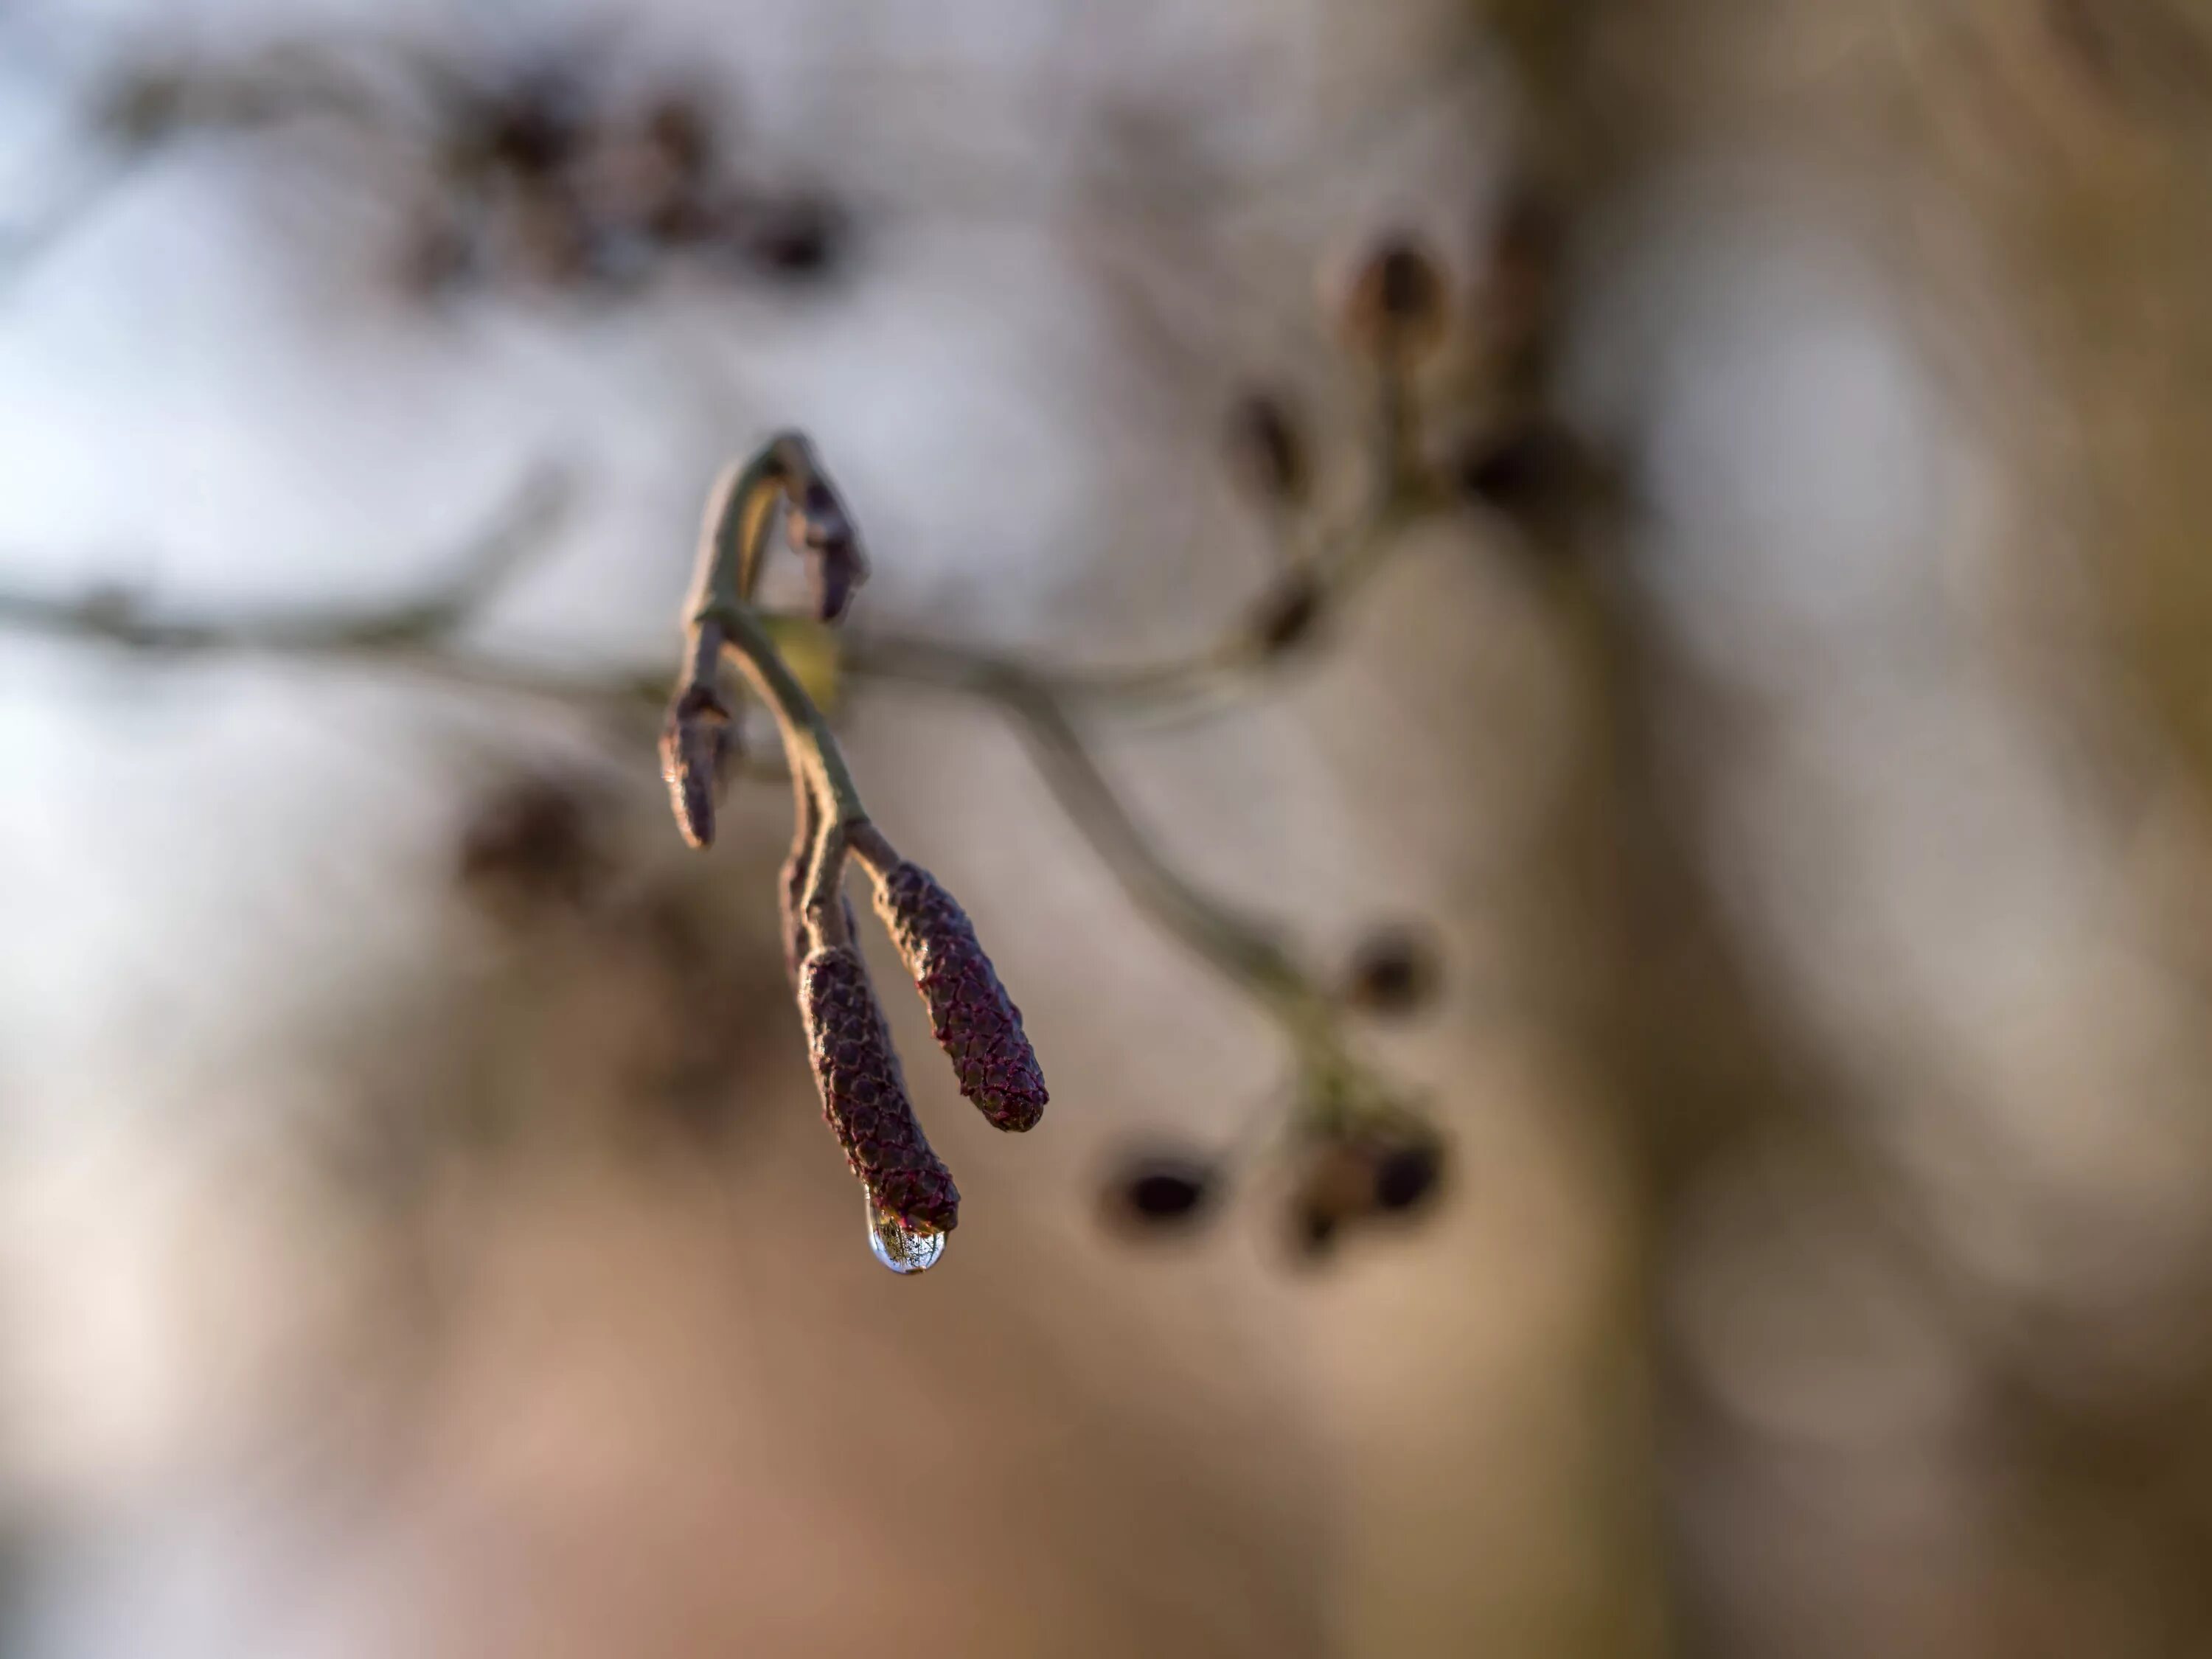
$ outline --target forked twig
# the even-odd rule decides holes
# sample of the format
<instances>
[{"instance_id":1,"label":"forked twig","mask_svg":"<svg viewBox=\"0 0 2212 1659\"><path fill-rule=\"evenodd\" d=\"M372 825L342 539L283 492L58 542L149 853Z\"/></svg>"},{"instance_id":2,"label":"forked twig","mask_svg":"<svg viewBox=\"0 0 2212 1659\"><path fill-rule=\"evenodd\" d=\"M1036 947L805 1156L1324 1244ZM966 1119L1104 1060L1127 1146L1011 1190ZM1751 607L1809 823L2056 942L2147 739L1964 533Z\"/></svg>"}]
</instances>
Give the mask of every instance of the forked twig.
<instances>
[{"instance_id":1,"label":"forked twig","mask_svg":"<svg viewBox=\"0 0 2212 1659\"><path fill-rule=\"evenodd\" d=\"M718 480L702 525L679 672L662 733L662 759L678 823L695 846L712 843L718 792L735 756L736 711L720 682L723 662L732 659L781 730L793 789L795 841L782 880L785 942L827 1114L868 1194L869 1234L879 1256L902 1273L930 1266L957 1217L957 1193L915 1123L888 1032L857 954L842 881L848 859L860 863L967 1094L1000 1128L1035 1124L1046 1096L1019 1019L959 906L927 872L902 859L871 819L830 725L778 645L789 627L838 623L867 571L850 518L804 437L785 432ZM839 668L854 681L927 687L988 701L1016 725L1059 803L1141 910L1247 994L1282 1029L1298 1063L1302 1121L1324 1133L1404 1117L1393 1093L1352 1053L1340 996L1300 964L1274 930L1183 876L1133 817L1090 750L1077 716L1176 705L1264 675L1330 610L1345 603L1418 524L1449 508L1451 496L1423 467L1406 376L1410 313L1434 303L1434 281L1420 269L1389 276L1389 252L1356 299L1365 349L1376 367L1377 436L1370 495L1355 523L1286 571L1253 612L1190 657L1127 668L1049 669L1002 653L894 635L840 635ZM665 678L645 670L550 673L460 648L457 636L549 538L569 501L562 475L540 471L449 577L427 594L382 608L222 621L161 617L125 594L50 599L0 593L0 625L82 638L158 655L234 652L375 659L477 687L626 712L662 692ZM805 620L760 611L752 599L781 511L785 539L808 562L815 603Z\"/></svg>"}]
</instances>

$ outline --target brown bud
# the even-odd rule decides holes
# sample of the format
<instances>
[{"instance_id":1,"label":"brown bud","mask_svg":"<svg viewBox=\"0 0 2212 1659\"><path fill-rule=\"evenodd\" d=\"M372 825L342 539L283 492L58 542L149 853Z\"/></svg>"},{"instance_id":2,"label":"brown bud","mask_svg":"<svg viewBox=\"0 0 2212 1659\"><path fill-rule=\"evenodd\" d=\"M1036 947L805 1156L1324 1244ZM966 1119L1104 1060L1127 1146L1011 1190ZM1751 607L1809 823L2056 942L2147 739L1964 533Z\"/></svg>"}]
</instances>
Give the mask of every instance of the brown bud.
<instances>
[{"instance_id":1,"label":"brown bud","mask_svg":"<svg viewBox=\"0 0 2212 1659\"><path fill-rule=\"evenodd\" d=\"M836 203L825 197L804 195L743 201L728 216L732 220L736 254L753 269L769 277L795 285L820 279L833 273L850 240L848 215Z\"/></svg>"},{"instance_id":2,"label":"brown bud","mask_svg":"<svg viewBox=\"0 0 2212 1659\"><path fill-rule=\"evenodd\" d=\"M775 457L787 501L787 532L791 544L805 558L812 586L816 619L829 624L842 619L855 591L870 574L852 518L802 434L786 432L775 441Z\"/></svg>"},{"instance_id":3,"label":"brown bud","mask_svg":"<svg viewBox=\"0 0 2212 1659\"><path fill-rule=\"evenodd\" d=\"M1024 1132L1037 1123L1049 1097L1018 1008L1008 997L963 908L932 875L909 861L901 861L878 884L876 905L929 1011L938 1042L952 1061L962 1091L997 1128Z\"/></svg>"},{"instance_id":4,"label":"brown bud","mask_svg":"<svg viewBox=\"0 0 2212 1659\"><path fill-rule=\"evenodd\" d=\"M1443 1179L1445 1158L1443 1145L1432 1137L1420 1136L1403 1139L1381 1153L1376 1173L1376 1206L1380 1211L1405 1214L1426 1205L1437 1194Z\"/></svg>"},{"instance_id":5,"label":"brown bud","mask_svg":"<svg viewBox=\"0 0 2212 1659\"><path fill-rule=\"evenodd\" d=\"M1304 1149L1291 1206L1294 1236L1306 1255L1318 1257L1336 1244L1343 1231L1383 1215L1407 1216L1433 1202L1443 1185L1447 1159L1443 1143L1431 1126L1407 1115L1329 1130L1310 1141Z\"/></svg>"},{"instance_id":6,"label":"brown bud","mask_svg":"<svg viewBox=\"0 0 2212 1659\"><path fill-rule=\"evenodd\" d=\"M1331 1214L1340 1220L1354 1219L1372 1210L1374 1199L1375 1150L1365 1139L1347 1135L1332 1135L1316 1143L1308 1152L1299 1186L1300 1198L1305 1207Z\"/></svg>"},{"instance_id":7,"label":"brown bud","mask_svg":"<svg viewBox=\"0 0 2212 1659\"><path fill-rule=\"evenodd\" d=\"M1565 241L1563 220L1558 204L1535 184L1528 182L1508 197L1489 234L1486 268L1480 273L1472 298L1474 319L1492 355L1509 358L1533 351L1539 344L1554 311Z\"/></svg>"},{"instance_id":8,"label":"brown bud","mask_svg":"<svg viewBox=\"0 0 2212 1659\"><path fill-rule=\"evenodd\" d=\"M1253 638L1270 655L1287 651L1310 640L1321 618L1323 600L1319 586L1310 574L1297 570L1286 575L1261 599L1249 624Z\"/></svg>"},{"instance_id":9,"label":"brown bud","mask_svg":"<svg viewBox=\"0 0 2212 1659\"><path fill-rule=\"evenodd\" d=\"M669 167L686 181L696 180L710 170L718 146L713 112L702 98L682 90L671 90L654 99L646 112L643 124L646 140L665 158Z\"/></svg>"},{"instance_id":10,"label":"brown bud","mask_svg":"<svg viewBox=\"0 0 2212 1659\"><path fill-rule=\"evenodd\" d=\"M1377 929L1358 945L1348 967L1341 994L1347 1006L1376 1015L1390 1016L1411 1013L1431 1001L1442 975L1434 941L1425 933L1402 926Z\"/></svg>"},{"instance_id":11,"label":"brown bud","mask_svg":"<svg viewBox=\"0 0 2212 1659\"><path fill-rule=\"evenodd\" d=\"M1227 1183L1225 1171L1218 1164L1194 1152L1153 1149L1133 1157L1113 1173L1103 1194L1106 1219L1119 1229L1156 1235L1189 1230L1209 1217Z\"/></svg>"},{"instance_id":12,"label":"brown bud","mask_svg":"<svg viewBox=\"0 0 2212 1659\"><path fill-rule=\"evenodd\" d=\"M1467 497L1510 521L1535 544L1563 543L1589 515L1603 513L1618 497L1618 483L1612 471L1573 434L1555 422L1534 416L1524 423L1485 438L1462 455L1456 467L1459 486Z\"/></svg>"},{"instance_id":13,"label":"brown bud","mask_svg":"<svg viewBox=\"0 0 2212 1659\"><path fill-rule=\"evenodd\" d=\"M958 1194L949 1171L931 1149L913 1112L883 1016L860 958L850 945L816 950L800 965L799 999L825 1117L875 1206L910 1228L949 1231L957 1224Z\"/></svg>"},{"instance_id":14,"label":"brown bud","mask_svg":"<svg viewBox=\"0 0 2212 1659\"><path fill-rule=\"evenodd\" d=\"M524 777L506 784L483 802L465 826L458 859L458 875L463 886L481 899L513 913L556 902L574 904L587 898L606 874L608 863L591 800L571 783L549 777Z\"/></svg>"},{"instance_id":15,"label":"brown bud","mask_svg":"<svg viewBox=\"0 0 2212 1659\"><path fill-rule=\"evenodd\" d=\"M1345 307L1343 327L1348 343L1365 355L1399 362L1426 353L1442 340L1446 326L1445 280L1441 266L1425 246L1407 236L1388 238L1375 249L1357 274Z\"/></svg>"},{"instance_id":16,"label":"brown bud","mask_svg":"<svg viewBox=\"0 0 2212 1659\"><path fill-rule=\"evenodd\" d=\"M562 68L548 65L524 75L478 108L469 112L469 124L491 166L526 179L551 177L573 161L588 135L581 88L575 76Z\"/></svg>"},{"instance_id":17,"label":"brown bud","mask_svg":"<svg viewBox=\"0 0 2212 1659\"><path fill-rule=\"evenodd\" d=\"M1467 495L1504 513L1519 514L1550 498L1568 483L1575 464L1571 443L1563 433L1547 424L1534 422L1488 436L1468 450L1459 463L1460 482Z\"/></svg>"},{"instance_id":18,"label":"brown bud","mask_svg":"<svg viewBox=\"0 0 2212 1659\"><path fill-rule=\"evenodd\" d=\"M1310 1264L1320 1264L1332 1254L1340 1241L1341 1220L1338 1214L1328 1209L1302 1202L1292 1206L1292 1245L1303 1261Z\"/></svg>"},{"instance_id":19,"label":"brown bud","mask_svg":"<svg viewBox=\"0 0 2212 1659\"><path fill-rule=\"evenodd\" d=\"M804 550L812 589L816 617L825 623L841 621L858 586L867 579L868 566L842 501L818 478L809 484L791 516L792 540Z\"/></svg>"},{"instance_id":20,"label":"brown bud","mask_svg":"<svg viewBox=\"0 0 2212 1659\"><path fill-rule=\"evenodd\" d=\"M689 844L702 848L711 846L714 835L715 810L723 770L735 754L737 738L731 710L713 685L693 684L681 691L667 714L659 744L662 769L678 827Z\"/></svg>"},{"instance_id":21,"label":"brown bud","mask_svg":"<svg viewBox=\"0 0 2212 1659\"><path fill-rule=\"evenodd\" d=\"M1310 492L1310 475L1304 440L1294 416L1280 398L1265 392L1252 392L1239 400L1231 412L1226 428L1226 448L1230 467L1242 486L1258 501L1286 505L1303 503Z\"/></svg>"}]
</instances>

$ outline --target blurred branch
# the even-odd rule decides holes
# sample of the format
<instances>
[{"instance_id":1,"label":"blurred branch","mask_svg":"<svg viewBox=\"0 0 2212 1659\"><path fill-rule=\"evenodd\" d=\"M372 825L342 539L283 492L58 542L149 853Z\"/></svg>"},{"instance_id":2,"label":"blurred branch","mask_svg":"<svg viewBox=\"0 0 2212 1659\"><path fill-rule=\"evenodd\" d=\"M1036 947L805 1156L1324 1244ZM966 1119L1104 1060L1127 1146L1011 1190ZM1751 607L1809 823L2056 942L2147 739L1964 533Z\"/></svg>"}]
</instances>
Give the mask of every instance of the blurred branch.
<instances>
[{"instance_id":1,"label":"blurred branch","mask_svg":"<svg viewBox=\"0 0 2212 1659\"><path fill-rule=\"evenodd\" d=\"M383 656L405 659L411 667L474 684L499 684L510 672L493 661L452 653L452 640L532 558L547 550L572 508L576 494L573 477L561 467L542 464L527 474L504 511L455 557L453 572L422 592L391 605L216 620L160 616L130 591L107 586L64 599L0 591L0 626L74 637L149 653L179 655L209 653ZM516 670L518 684L573 683L571 677L541 677Z\"/></svg>"},{"instance_id":2,"label":"blurred branch","mask_svg":"<svg viewBox=\"0 0 2212 1659\"><path fill-rule=\"evenodd\" d=\"M1073 712L1157 708L1254 679L1290 656L1377 570L1413 525L1450 507L1456 491L1422 456L1412 369L1446 333L1443 276L1423 248L1399 239L1375 251L1349 294L1341 331L1373 393L1370 483L1355 518L1308 558L1286 558L1249 613L1191 656L1130 667L1053 671L994 652L894 636L828 635L866 570L851 520L803 436L783 433L717 482L701 538L697 572L685 611L684 662L662 729L660 755L679 826L696 847L713 840L718 791L736 750L735 710L722 696L720 667L733 657L782 729L802 837L785 879L787 945L805 925L801 1002L814 1032L818 1010L803 987L830 994L829 967L854 974L840 879L849 854L888 891L902 862L870 822L813 689L786 655L811 628L834 643L826 660L856 678L933 686L990 702L1019 729L1054 795L1139 909L1254 1000L1280 1027L1296 1059L1298 1085L1292 1121L1307 1146L1354 1158L1364 1176L1313 1200L1320 1243L1345 1218L1409 1204L1433 1186L1439 1152L1431 1132L1353 1053L1344 1026L1350 992L1325 986L1296 960L1273 927L1208 892L1176 867L1130 813L1092 755ZM127 593L59 599L0 593L0 625L83 638L151 654L253 653L377 659L465 684L624 708L666 677L625 671L557 674L512 667L460 647L458 635L548 539L568 500L563 479L541 473L441 581L400 603L362 609L224 621L155 617ZM751 597L780 507L787 540L808 562L815 594L811 617L760 611ZM1304 503L1295 431L1277 408L1273 466L1261 470L1261 491L1276 508ZM1406 1155L1421 1162L1420 1180L1384 1191L1382 1161Z\"/></svg>"},{"instance_id":3,"label":"blurred branch","mask_svg":"<svg viewBox=\"0 0 2212 1659\"><path fill-rule=\"evenodd\" d=\"M999 708L1023 735L1043 778L1066 814L1141 911L1251 998L1284 1028L1306 1071L1332 1091L1358 1089L1363 1073L1346 1048L1334 1000L1288 952L1274 928L1205 891L1171 864L1153 839L1139 825L1100 767L1051 679L1012 657L899 636L855 637L848 646L848 662L855 676L932 688L983 700Z\"/></svg>"},{"instance_id":4,"label":"blurred branch","mask_svg":"<svg viewBox=\"0 0 2212 1659\"><path fill-rule=\"evenodd\" d=\"M787 431L769 441L745 465L726 469L710 495L690 595L684 608L684 669L664 722L661 760L679 828L692 846L704 848L714 840L715 805L726 759L734 742L733 714L721 695L719 675L725 655L737 658L759 698L775 715L803 808L814 808L828 837L866 821L856 787L821 709L787 659L767 616L751 605L774 512L780 501L787 507L790 540L806 551L816 589L815 621L826 624L839 619L866 570L848 514L803 435Z\"/></svg>"},{"instance_id":5,"label":"blurred branch","mask_svg":"<svg viewBox=\"0 0 2212 1659\"><path fill-rule=\"evenodd\" d=\"M1448 496L1424 477L1395 469L1400 475L1328 550L1286 572L1249 616L1191 656L1127 668L1052 670L993 651L892 634L844 634L839 668L855 681L931 687L988 702L1015 724L1067 816L1141 912L1248 994L1285 1030L1320 1103L1339 1108L1382 1096L1349 1050L1335 998L1287 951L1274 929L1210 894L1176 868L1131 815L1080 733L1073 709L1107 714L1178 706L1255 682L1280 665L1323 616L1347 602L1418 522L1447 510ZM108 588L62 599L0 591L0 626L160 656L267 655L362 661L463 686L632 715L667 698L672 678L665 669L556 670L510 663L460 647L459 635L553 538L574 502L573 478L546 465L530 473L507 508L428 592L381 607L220 619L161 615L131 593ZM773 639L804 619L771 616L747 661L779 655ZM727 518L758 529L757 505Z\"/></svg>"},{"instance_id":6,"label":"blurred branch","mask_svg":"<svg viewBox=\"0 0 2212 1659\"><path fill-rule=\"evenodd\" d=\"M1028 670L1028 684L1038 692L1066 702L1116 713L1155 710L1239 688L1285 664L1378 570L1415 525L1447 511L1452 504L1440 485L1418 474L1386 490L1354 526L1339 533L1311 559L1288 564L1243 617L1207 644L1182 657L1130 665Z\"/></svg>"}]
</instances>

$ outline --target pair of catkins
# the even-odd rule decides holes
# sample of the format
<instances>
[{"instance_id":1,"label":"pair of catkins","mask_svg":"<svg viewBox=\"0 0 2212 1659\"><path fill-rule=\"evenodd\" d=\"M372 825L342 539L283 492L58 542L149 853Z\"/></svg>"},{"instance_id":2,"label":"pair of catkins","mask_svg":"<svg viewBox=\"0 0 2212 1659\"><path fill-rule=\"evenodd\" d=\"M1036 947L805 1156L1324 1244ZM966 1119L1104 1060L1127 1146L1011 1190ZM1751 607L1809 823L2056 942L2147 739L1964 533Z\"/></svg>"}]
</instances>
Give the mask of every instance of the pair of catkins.
<instances>
[{"instance_id":1,"label":"pair of catkins","mask_svg":"<svg viewBox=\"0 0 2212 1659\"><path fill-rule=\"evenodd\" d=\"M886 1020L855 943L848 904L842 940L820 939L808 926L800 905L817 850L805 822L785 871L782 889L787 964L797 994L824 1115L868 1195L872 1245L886 1264L901 1272L927 1267L942 1250L943 1236L957 1224L959 1195L950 1172L929 1145L912 1108ZM876 908L927 1009L937 1041L952 1062L961 1091L1001 1131L1024 1132L1038 1123L1048 1098L1046 1085L1021 1019L960 903L929 872L906 860L870 860Z\"/></svg>"},{"instance_id":2,"label":"pair of catkins","mask_svg":"<svg viewBox=\"0 0 2212 1659\"><path fill-rule=\"evenodd\" d=\"M815 622L837 624L868 569L851 520L803 435L785 432L718 482L706 514L686 634L685 667L661 735L662 763L678 827L695 848L712 844L719 790L736 748L737 726L718 682L724 659L733 657L778 719L794 782L796 838L780 885L785 952L825 1115L866 1195L870 1241L879 1259L900 1273L933 1264L957 1218L958 1190L917 1122L886 1021L854 940L855 922L840 884L850 854L875 881L877 908L927 1007L938 1041L952 1060L961 1089L998 1128L1024 1132L1039 1121L1048 1093L1022 1022L962 907L929 872L902 858L869 819L822 713L783 657L751 594L781 504L786 538L809 567Z\"/></svg>"}]
</instances>

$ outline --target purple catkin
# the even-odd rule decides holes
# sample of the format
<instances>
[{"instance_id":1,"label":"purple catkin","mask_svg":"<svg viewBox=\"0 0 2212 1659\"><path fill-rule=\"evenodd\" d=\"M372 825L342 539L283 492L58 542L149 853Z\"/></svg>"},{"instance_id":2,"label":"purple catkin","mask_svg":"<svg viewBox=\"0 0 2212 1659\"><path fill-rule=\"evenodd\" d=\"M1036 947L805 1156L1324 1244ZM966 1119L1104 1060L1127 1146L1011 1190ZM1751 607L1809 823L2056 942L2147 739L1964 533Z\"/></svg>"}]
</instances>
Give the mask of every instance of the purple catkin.
<instances>
[{"instance_id":1,"label":"purple catkin","mask_svg":"<svg viewBox=\"0 0 2212 1659\"><path fill-rule=\"evenodd\" d=\"M1038 1123L1048 1098L1044 1079L1020 1018L960 904L928 872L908 861L902 861L878 885L877 907L929 1011L937 1039L952 1061L962 1093L976 1104L988 1121L1001 1130L1024 1131Z\"/></svg>"},{"instance_id":2,"label":"purple catkin","mask_svg":"<svg viewBox=\"0 0 2212 1659\"><path fill-rule=\"evenodd\" d=\"M950 1172L930 1147L914 1115L884 1018L860 958L849 945L815 949L802 963L799 975L799 999L825 1117L875 1204L910 1227L949 1231L957 1224L958 1194Z\"/></svg>"}]
</instances>

